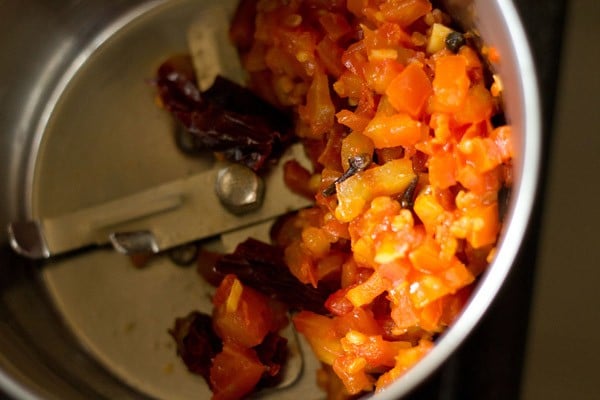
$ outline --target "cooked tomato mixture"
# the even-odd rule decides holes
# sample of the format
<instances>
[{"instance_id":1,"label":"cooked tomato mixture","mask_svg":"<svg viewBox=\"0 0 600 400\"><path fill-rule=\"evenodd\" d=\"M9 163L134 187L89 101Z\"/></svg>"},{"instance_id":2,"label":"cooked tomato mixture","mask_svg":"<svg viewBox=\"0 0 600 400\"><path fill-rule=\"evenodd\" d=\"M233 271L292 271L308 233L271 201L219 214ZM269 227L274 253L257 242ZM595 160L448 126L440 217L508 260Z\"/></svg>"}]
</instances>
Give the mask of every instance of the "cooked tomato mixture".
<instances>
[{"instance_id":1,"label":"cooked tomato mixture","mask_svg":"<svg viewBox=\"0 0 600 400\"><path fill-rule=\"evenodd\" d=\"M511 127L505 124L501 107L502 82L490 73L489 63L498 61L497 51L493 60L482 55L473 34L459 32L449 17L426 0L242 0L229 31L249 77L248 88L290 122L270 129L269 153L250 157L252 167L278 153L270 151L300 139L313 163L309 171L293 160L283 166L289 189L315 200L313 206L279 220L273 228L271 245L249 239L232 254L209 258L218 274L212 321L190 316L179 320L173 333L184 361L206 377L217 399L241 398L259 387L273 385L285 359L285 340L276 333L285 323L286 310L292 310L292 324L307 340L322 365L316 380L332 399L383 390L432 350L436 337L452 323L468 300L473 283L492 260L501 224L501 196L511 186L513 148ZM177 109L163 92L163 102L191 132L192 109ZM223 102L218 104L222 112L237 112Z\"/></svg>"}]
</instances>

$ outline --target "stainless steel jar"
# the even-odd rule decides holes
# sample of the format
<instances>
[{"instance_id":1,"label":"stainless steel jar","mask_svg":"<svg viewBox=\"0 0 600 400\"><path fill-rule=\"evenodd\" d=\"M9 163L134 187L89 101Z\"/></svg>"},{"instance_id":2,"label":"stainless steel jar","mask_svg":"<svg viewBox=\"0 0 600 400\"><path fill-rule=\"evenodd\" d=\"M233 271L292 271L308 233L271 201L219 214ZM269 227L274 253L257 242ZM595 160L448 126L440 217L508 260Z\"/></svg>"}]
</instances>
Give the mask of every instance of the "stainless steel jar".
<instances>
[{"instance_id":1,"label":"stainless steel jar","mask_svg":"<svg viewBox=\"0 0 600 400\"><path fill-rule=\"evenodd\" d=\"M216 5L232 7L232 2L177 0L164 1L116 0L111 2L66 0L50 3L40 0L1 3L0 18L4 33L0 37L0 49L3 55L0 65L0 152L0 228L17 219L66 211L143 188L204 167L163 149L166 139L160 133L170 127L168 121L152 110L151 90L145 81L164 55L185 50L184 27L194 15ZM201 381L188 382L181 366L168 360L175 352L165 337L169 324L157 316L187 313L189 304L204 298L184 284L192 279L187 272L165 270L159 267L149 273L127 270L109 252L82 253L41 265L21 258L8 249L6 232L0 232L0 388L14 397L29 399L147 398L197 398ZM507 117L518 135L514 186L496 259L479 283L469 304L455 324L439 339L435 350L378 398L400 398L425 379L453 353L484 314L512 266L527 228L537 187L541 146L540 108L534 66L525 35L511 0L446 0L447 9L468 28L475 28L486 42L496 47L502 56L497 72L502 76ZM305 360L305 369L297 383L277 393L277 398L297 398L299 393L310 395L314 377L310 360ZM173 292L185 294L177 299L169 297Z\"/></svg>"}]
</instances>

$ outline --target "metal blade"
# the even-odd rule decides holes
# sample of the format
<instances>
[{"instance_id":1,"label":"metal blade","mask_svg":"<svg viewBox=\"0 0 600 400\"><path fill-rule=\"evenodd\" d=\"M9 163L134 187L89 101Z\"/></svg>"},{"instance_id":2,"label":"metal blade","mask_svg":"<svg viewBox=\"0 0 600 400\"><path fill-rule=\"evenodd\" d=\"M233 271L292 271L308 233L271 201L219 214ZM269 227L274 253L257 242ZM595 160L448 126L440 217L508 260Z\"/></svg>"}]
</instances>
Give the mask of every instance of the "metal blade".
<instances>
[{"instance_id":1,"label":"metal blade","mask_svg":"<svg viewBox=\"0 0 600 400\"><path fill-rule=\"evenodd\" d=\"M272 168L264 178L264 198L261 207L242 215L235 214L224 207L215 190L215 183L219 172L223 168L217 168L155 187L139 193L63 215L37 220L11 223L8 230L12 247L19 253L30 258L45 258L91 245L102 245L111 242L123 252L144 247L143 243L133 241L126 233L143 231L147 250L158 252L186 243L232 231L271 219L287 212L310 206L310 201L293 193L285 186L282 167ZM301 145L292 146L282 158L279 165L290 159L306 160Z\"/></svg>"}]
</instances>

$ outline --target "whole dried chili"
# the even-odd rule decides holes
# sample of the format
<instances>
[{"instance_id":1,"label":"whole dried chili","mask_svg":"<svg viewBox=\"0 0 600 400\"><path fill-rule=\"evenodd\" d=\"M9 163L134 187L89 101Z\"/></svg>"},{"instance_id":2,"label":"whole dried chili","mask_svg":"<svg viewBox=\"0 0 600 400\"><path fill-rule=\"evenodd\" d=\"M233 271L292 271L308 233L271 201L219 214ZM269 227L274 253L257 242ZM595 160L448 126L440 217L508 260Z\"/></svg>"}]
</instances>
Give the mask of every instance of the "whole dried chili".
<instances>
[{"instance_id":1,"label":"whole dried chili","mask_svg":"<svg viewBox=\"0 0 600 400\"><path fill-rule=\"evenodd\" d=\"M163 105L175 118L191 136L188 145L199 148L222 153L226 159L243 164L257 171L266 166L267 160L277 158L291 140L291 120L288 115L267 103L247 89L222 77L217 77L212 87L203 92L197 86L190 57L185 55L178 55L168 59L159 67L156 81L159 96Z\"/></svg>"},{"instance_id":2,"label":"whole dried chili","mask_svg":"<svg viewBox=\"0 0 600 400\"><path fill-rule=\"evenodd\" d=\"M234 273L241 282L287 305L290 309L301 310L309 310L321 313L327 313L324 303L330 293L326 290L301 283L296 277L292 275L285 263L282 248L265 243L252 238L250 238L238 245L233 253L225 255L216 262L215 270L222 274Z\"/></svg>"},{"instance_id":3,"label":"whole dried chili","mask_svg":"<svg viewBox=\"0 0 600 400\"><path fill-rule=\"evenodd\" d=\"M177 318L174 326L169 332L176 342L177 349L177 353L184 362L190 372L200 375L209 383L210 368L213 358L221 351L222 347L221 339L217 336L212 327L212 316L195 311L182 318Z\"/></svg>"}]
</instances>

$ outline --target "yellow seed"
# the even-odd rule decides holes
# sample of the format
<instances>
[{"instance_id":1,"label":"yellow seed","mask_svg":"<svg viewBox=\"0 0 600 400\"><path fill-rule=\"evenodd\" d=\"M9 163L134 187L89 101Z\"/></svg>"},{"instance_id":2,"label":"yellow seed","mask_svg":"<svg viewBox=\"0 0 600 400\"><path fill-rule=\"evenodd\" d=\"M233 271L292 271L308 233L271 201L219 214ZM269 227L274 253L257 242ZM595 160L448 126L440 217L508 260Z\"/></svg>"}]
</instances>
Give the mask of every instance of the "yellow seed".
<instances>
[{"instance_id":1,"label":"yellow seed","mask_svg":"<svg viewBox=\"0 0 600 400\"><path fill-rule=\"evenodd\" d=\"M232 313L236 311L238 307L241 296L243 291L243 287L238 279L234 279L229 295L226 301L226 310L228 313Z\"/></svg>"},{"instance_id":2,"label":"yellow seed","mask_svg":"<svg viewBox=\"0 0 600 400\"><path fill-rule=\"evenodd\" d=\"M373 49L369 54L369 60L372 61L380 61L390 59L395 61L398 57L398 51L394 49Z\"/></svg>"}]
</instances>

